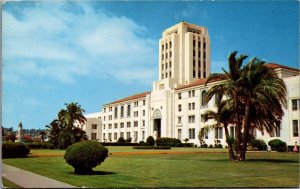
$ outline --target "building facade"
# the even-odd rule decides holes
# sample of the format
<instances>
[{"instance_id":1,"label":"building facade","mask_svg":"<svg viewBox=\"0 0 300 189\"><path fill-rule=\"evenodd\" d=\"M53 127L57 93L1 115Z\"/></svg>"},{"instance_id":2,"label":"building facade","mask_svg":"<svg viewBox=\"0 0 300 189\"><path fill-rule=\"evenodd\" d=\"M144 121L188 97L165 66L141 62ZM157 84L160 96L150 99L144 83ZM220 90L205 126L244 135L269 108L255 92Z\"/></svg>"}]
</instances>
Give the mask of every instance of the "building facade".
<instances>
[{"instance_id":1,"label":"building facade","mask_svg":"<svg viewBox=\"0 0 300 189\"><path fill-rule=\"evenodd\" d=\"M210 87L223 81L217 81L209 83L205 86L205 79L210 73L210 39L206 28L183 22L172 27L167 29L162 33L162 37L159 41L159 80L153 82L153 87L152 91L142 93L131 96L103 105L102 111L97 113L86 115L88 122L81 127L87 132L89 139L96 140L103 142L116 142L119 137L128 138L133 142L145 141L148 136L177 138L181 140L188 138L190 142L199 145L198 132L204 127L214 124L213 119L204 123L203 115L206 110L217 110L215 97L208 102L205 101L206 94ZM300 111L299 70L277 64L269 63L267 65L276 71L279 76L283 79L288 89L288 105L284 112L285 114L282 121L281 129L270 135L266 133L264 135L258 131L255 131L255 136L267 142L272 139L278 138L292 145L299 140ZM221 127L209 131L204 137L205 144L214 144L216 140L221 141L221 144L226 145L224 129ZM235 135L235 128L231 125L229 129L231 135Z\"/></svg>"}]
</instances>

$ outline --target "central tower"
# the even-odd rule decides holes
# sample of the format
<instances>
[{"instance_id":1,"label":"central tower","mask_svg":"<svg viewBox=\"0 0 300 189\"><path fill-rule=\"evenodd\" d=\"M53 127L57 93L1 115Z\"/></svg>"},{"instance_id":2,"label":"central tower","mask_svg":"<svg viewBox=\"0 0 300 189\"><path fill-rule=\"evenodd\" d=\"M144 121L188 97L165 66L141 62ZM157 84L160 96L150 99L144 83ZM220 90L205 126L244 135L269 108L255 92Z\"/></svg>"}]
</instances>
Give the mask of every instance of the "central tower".
<instances>
[{"instance_id":1,"label":"central tower","mask_svg":"<svg viewBox=\"0 0 300 189\"><path fill-rule=\"evenodd\" d=\"M159 41L159 81L165 80L169 80L177 86L188 84L202 78L206 78L210 73L210 41L207 29L204 27L198 26L184 22L180 22L180 23L167 29L162 33L162 37Z\"/></svg>"}]
</instances>

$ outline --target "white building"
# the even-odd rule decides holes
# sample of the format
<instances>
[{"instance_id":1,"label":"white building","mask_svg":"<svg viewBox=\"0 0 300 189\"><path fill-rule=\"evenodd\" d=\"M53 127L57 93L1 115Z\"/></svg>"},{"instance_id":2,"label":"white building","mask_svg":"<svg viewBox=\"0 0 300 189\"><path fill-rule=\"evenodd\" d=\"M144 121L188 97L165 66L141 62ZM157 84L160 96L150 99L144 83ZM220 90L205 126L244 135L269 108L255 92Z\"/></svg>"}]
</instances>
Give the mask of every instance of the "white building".
<instances>
[{"instance_id":1,"label":"white building","mask_svg":"<svg viewBox=\"0 0 300 189\"><path fill-rule=\"evenodd\" d=\"M202 27L182 22L162 32L162 37L159 41L159 80L153 82L153 90L121 99L104 105L101 112L87 115L87 123L83 127L86 131L89 139L96 140L103 142L113 142L117 141L119 137L132 138L132 142L145 141L148 136L177 138L183 141L186 137L191 142L199 145L198 134L201 128L212 123L212 120L208 122L203 122L202 114L209 109L216 109L215 98L206 103L204 97L208 89L220 81L209 83L204 87L205 79L210 73L210 41L207 28ZM262 135L260 132L256 132L257 138L261 138L267 142L272 139L279 138L284 141L289 145L293 145L295 141L299 141L300 104L299 79L299 70L277 64L269 63L268 66L276 70L280 77L284 79L288 89L288 106L282 121L281 129L271 136L267 134ZM223 145L226 145L224 130L223 127L210 131L204 139L207 144L213 144L216 139L220 140ZM235 131L234 127L230 127L230 133L233 135Z\"/></svg>"}]
</instances>

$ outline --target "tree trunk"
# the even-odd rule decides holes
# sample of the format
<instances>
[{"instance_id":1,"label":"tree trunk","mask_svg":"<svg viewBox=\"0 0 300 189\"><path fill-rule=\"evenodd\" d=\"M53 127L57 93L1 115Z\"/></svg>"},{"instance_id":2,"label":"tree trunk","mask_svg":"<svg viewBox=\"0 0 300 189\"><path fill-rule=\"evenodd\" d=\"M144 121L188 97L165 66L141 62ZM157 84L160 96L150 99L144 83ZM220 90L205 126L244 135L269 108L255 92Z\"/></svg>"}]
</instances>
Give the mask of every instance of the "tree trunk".
<instances>
[{"instance_id":1,"label":"tree trunk","mask_svg":"<svg viewBox=\"0 0 300 189\"><path fill-rule=\"evenodd\" d=\"M240 118L239 103L238 104L237 99L235 99L235 106L236 110L235 115L236 128L237 142L236 158L238 159L240 158L241 150L241 123Z\"/></svg>"},{"instance_id":2,"label":"tree trunk","mask_svg":"<svg viewBox=\"0 0 300 189\"><path fill-rule=\"evenodd\" d=\"M241 155L239 160L242 161L244 161L246 156L247 144L249 139L250 123L250 105L249 100L247 103L246 101L245 113L245 117L243 125L244 130L243 133L244 133L243 136L243 142L241 151Z\"/></svg>"},{"instance_id":3,"label":"tree trunk","mask_svg":"<svg viewBox=\"0 0 300 189\"><path fill-rule=\"evenodd\" d=\"M228 142L227 141L228 147L229 159L231 160L235 160L235 158L236 158L233 150L232 143ZM225 133L226 137L226 142L229 136L228 127L228 125L227 124L224 124Z\"/></svg>"}]
</instances>

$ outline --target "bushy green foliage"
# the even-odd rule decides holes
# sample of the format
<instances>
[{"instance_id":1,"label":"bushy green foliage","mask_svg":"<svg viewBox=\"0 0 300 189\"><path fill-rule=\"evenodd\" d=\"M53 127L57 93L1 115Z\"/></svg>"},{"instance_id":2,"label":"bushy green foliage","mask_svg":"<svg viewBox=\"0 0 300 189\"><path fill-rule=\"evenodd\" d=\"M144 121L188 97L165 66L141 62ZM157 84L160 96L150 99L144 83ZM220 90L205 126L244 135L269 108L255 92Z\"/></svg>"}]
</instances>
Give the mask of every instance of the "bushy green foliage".
<instances>
[{"instance_id":1,"label":"bushy green foliage","mask_svg":"<svg viewBox=\"0 0 300 189\"><path fill-rule=\"evenodd\" d=\"M287 148L286 143L279 139L274 139L270 141L269 140L268 145L271 146L271 150L281 152L285 152Z\"/></svg>"},{"instance_id":2,"label":"bushy green foliage","mask_svg":"<svg viewBox=\"0 0 300 189\"><path fill-rule=\"evenodd\" d=\"M228 136L226 140L227 144L229 144L229 145L234 143L235 142L235 138L234 137L230 135L231 136Z\"/></svg>"},{"instance_id":3,"label":"bushy green foliage","mask_svg":"<svg viewBox=\"0 0 300 189\"><path fill-rule=\"evenodd\" d=\"M267 146L264 140L258 139L252 139L249 143L250 147L251 145L253 149L256 149L260 151L264 151L267 150Z\"/></svg>"},{"instance_id":4,"label":"bushy green foliage","mask_svg":"<svg viewBox=\"0 0 300 189\"><path fill-rule=\"evenodd\" d=\"M30 150L26 145L22 143L12 142L3 142L2 145L2 157L5 158L21 158L25 157L29 154Z\"/></svg>"},{"instance_id":5,"label":"bushy green foliage","mask_svg":"<svg viewBox=\"0 0 300 189\"><path fill-rule=\"evenodd\" d=\"M139 146L147 146L147 143L143 141L140 141L139 144Z\"/></svg>"},{"instance_id":6,"label":"bushy green foliage","mask_svg":"<svg viewBox=\"0 0 300 189\"><path fill-rule=\"evenodd\" d=\"M64 130L60 132L58 138L58 148L61 149L65 149L74 143L75 141L74 135L70 132L66 130Z\"/></svg>"},{"instance_id":7,"label":"bushy green foliage","mask_svg":"<svg viewBox=\"0 0 300 189\"><path fill-rule=\"evenodd\" d=\"M54 145L50 142L29 142L31 143L26 143L26 147L27 146L31 149L54 149Z\"/></svg>"},{"instance_id":8,"label":"bushy green foliage","mask_svg":"<svg viewBox=\"0 0 300 189\"><path fill-rule=\"evenodd\" d=\"M126 141L123 137L119 137L118 141L116 142L121 143L125 143Z\"/></svg>"},{"instance_id":9,"label":"bushy green foliage","mask_svg":"<svg viewBox=\"0 0 300 189\"><path fill-rule=\"evenodd\" d=\"M92 168L96 167L96 166L101 164L106 158L108 154L108 149L103 146L99 143L95 141L84 141L82 142L74 143L73 145L69 146L65 153L64 158L68 164L69 164L75 169L75 173L78 174L91 174L92 172Z\"/></svg>"},{"instance_id":10,"label":"bushy green foliage","mask_svg":"<svg viewBox=\"0 0 300 189\"><path fill-rule=\"evenodd\" d=\"M124 142L126 143L112 142L102 142L100 143L104 146L139 146L139 144L137 143L130 143Z\"/></svg>"},{"instance_id":11,"label":"bushy green foliage","mask_svg":"<svg viewBox=\"0 0 300 189\"><path fill-rule=\"evenodd\" d=\"M181 141L178 139L172 138L162 137L164 138L160 138L156 140L157 147L158 146L169 146L173 147L182 145Z\"/></svg>"},{"instance_id":12,"label":"bushy green foliage","mask_svg":"<svg viewBox=\"0 0 300 189\"><path fill-rule=\"evenodd\" d=\"M133 138L128 138L125 140L127 143L131 143L132 139Z\"/></svg>"},{"instance_id":13,"label":"bushy green foliage","mask_svg":"<svg viewBox=\"0 0 300 189\"><path fill-rule=\"evenodd\" d=\"M150 136L146 139L146 143L150 146L154 146L155 142L154 138L151 136Z\"/></svg>"},{"instance_id":14,"label":"bushy green foliage","mask_svg":"<svg viewBox=\"0 0 300 189\"><path fill-rule=\"evenodd\" d=\"M164 149L171 149L171 147L169 146L135 146L137 147L133 147L133 149L161 149L159 150Z\"/></svg>"}]
</instances>

